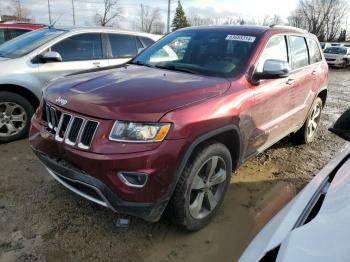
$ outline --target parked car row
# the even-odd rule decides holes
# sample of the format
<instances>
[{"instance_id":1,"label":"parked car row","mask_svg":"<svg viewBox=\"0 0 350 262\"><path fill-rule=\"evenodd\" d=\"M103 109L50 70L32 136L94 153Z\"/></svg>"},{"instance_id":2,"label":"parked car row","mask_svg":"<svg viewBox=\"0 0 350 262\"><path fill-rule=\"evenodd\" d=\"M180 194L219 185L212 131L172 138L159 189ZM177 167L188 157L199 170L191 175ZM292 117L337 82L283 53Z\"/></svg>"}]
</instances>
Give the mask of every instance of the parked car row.
<instances>
[{"instance_id":1,"label":"parked car row","mask_svg":"<svg viewBox=\"0 0 350 262\"><path fill-rule=\"evenodd\" d=\"M320 43L322 50L324 50L330 47L350 47L350 43L336 43L326 42L322 42Z\"/></svg>"},{"instance_id":2,"label":"parked car row","mask_svg":"<svg viewBox=\"0 0 350 262\"><path fill-rule=\"evenodd\" d=\"M320 44L323 52L325 56L327 62L329 66L335 67L339 67L344 68L348 66L350 62L350 43L331 43L321 42Z\"/></svg>"},{"instance_id":3,"label":"parked car row","mask_svg":"<svg viewBox=\"0 0 350 262\"><path fill-rule=\"evenodd\" d=\"M16 38L0 46L0 142L7 142L22 137L28 132L32 115L29 140L34 152L47 169L49 174L68 189L89 200L118 212L129 214L153 222L158 221L166 209L174 223L189 231L198 230L209 224L222 204L232 173L242 163L289 135L298 143L309 143L314 140L327 97L328 64L337 65L347 64L349 52L345 46L328 46L323 53L316 36L296 28L282 27L223 26L219 27L199 27L179 30L161 39L155 35L96 28L58 28L46 27ZM330 163L299 195L268 223L246 250L239 261L327 261L331 260L344 261L349 257L348 245L340 245L348 236L349 211L345 203L349 197L350 148L346 147L340 156ZM350 111L347 111L331 130L345 139L350 140ZM333 239L321 243L318 239Z\"/></svg>"},{"instance_id":4,"label":"parked car row","mask_svg":"<svg viewBox=\"0 0 350 262\"><path fill-rule=\"evenodd\" d=\"M0 47L0 142L9 142L23 137L29 132L30 120L41 99L42 90L52 79L61 77L68 74L83 70L113 66L123 64L134 57L145 48L158 40L160 36L143 33L127 32L113 29L93 28L56 28L47 27L23 35L4 43Z\"/></svg>"},{"instance_id":5,"label":"parked car row","mask_svg":"<svg viewBox=\"0 0 350 262\"><path fill-rule=\"evenodd\" d=\"M348 66L350 62L350 48L346 47L340 47L342 46L338 47L329 47L324 50L324 55L328 64L328 65L338 67L344 68Z\"/></svg>"}]
</instances>

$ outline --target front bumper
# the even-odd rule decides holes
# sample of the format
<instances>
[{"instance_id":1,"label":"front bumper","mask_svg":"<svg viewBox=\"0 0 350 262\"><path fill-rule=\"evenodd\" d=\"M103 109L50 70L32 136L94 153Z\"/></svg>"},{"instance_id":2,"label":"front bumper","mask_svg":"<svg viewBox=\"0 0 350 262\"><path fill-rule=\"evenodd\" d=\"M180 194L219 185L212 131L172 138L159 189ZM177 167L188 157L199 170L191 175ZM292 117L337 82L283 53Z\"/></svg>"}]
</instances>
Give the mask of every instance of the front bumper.
<instances>
[{"instance_id":1,"label":"front bumper","mask_svg":"<svg viewBox=\"0 0 350 262\"><path fill-rule=\"evenodd\" d=\"M186 147L186 140L167 140L150 150L132 153L97 153L85 150L81 150L66 144L56 141L53 135L47 131L45 126L34 116L32 123L29 140L33 150L49 171L54 178L66 187L83 197L103 206L105 206L117 212L139 217L151 222L158 221L171 196L176 180L177 171ZM118 172L129 172L144 173L148 175L147 183L144 187L140 188L131 187L127 185L117 176ZM112 143L117 148L128 146L117 142L104 141L100 143Z\"/></svg>"},{"instance_id":2,"label":"front bumper","mask_svg":"<svg viewBox=\"0 0 350 262\"><path fill-rule=\"evenodd\" d=\"M115 212L126 214L139 217L151 222L158 220L163 210L163 206L167 203L137 203L124 201L116 196L104 183L80 170L65 161L51 158L44 154L34 150L34 151L37 156L45 166L50 174L52 176L65 187L83 197L98 204L111 209Z\"/></svg>"},{"instance_id":3,"label":"front bumper","mask_svg":"<svg viewBox=\"0 0 350 262\"><path fill-rule=\"evenodd\" d=\"M333 66L342 66L344 61L342 60L337 60L329 61L331 60L326 60L328 64L328 65Z\"/></svg>"}]
</instances>

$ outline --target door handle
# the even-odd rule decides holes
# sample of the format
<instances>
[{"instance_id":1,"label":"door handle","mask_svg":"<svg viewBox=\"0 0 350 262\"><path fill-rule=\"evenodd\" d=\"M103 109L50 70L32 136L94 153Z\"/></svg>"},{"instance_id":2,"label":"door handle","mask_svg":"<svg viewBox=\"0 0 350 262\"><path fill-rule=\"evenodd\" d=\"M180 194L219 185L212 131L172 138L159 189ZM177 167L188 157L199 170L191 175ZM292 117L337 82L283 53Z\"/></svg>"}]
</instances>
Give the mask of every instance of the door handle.
<instances>
[{"instance_id":1,"label":"door handle","mask_svg":"<svg viewBox=\"0 0 350 262\"><path fill-rule=\"evenodd\" d=\"M97 67L100 67L100 62L93 62L93 65Z\"/></svg>"},{"instance_id":2,"label":"door handle","mask_svg":"<svg viewBox=\"0 0 350 262\"><path fill-rule=\"evenodd\" d=\"M313 70L312 73L312 75L317 75L317 71L315 70Z\"/></svg>"},{"instance_id":3,"label":"door handle","mask_svg":"<svg viewBox=\"0 0 350 262\"><path fill-rule=\"evenodd\" d=\"M295 81L294 79L288 79L286 83L288 85L293 85Z\"/></svg>"}]
</instances>

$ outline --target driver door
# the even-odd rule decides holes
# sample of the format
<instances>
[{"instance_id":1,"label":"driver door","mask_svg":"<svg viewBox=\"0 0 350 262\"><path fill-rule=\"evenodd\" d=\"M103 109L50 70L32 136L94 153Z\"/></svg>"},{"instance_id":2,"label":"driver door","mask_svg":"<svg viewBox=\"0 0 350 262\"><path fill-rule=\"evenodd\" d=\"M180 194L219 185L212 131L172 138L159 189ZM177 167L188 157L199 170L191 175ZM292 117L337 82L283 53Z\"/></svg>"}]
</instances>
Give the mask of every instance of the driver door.
<instances>
[{"instance_id":1,"label":"driver door","mask_svg":"<svg viewBox=\"0 0 350 262\"><path fill-rule=\"evenodd\" d=\"M51 51L58 52L62 58L62 62L44 62L40 63L38 68L40 77L43 82L47 83L53 79L62 76L79 71L84 70L108 66L108 59L105 59L102 44L101 34L97 33L85 33L72 36L62 40L50 47L47 51Z\"/></svg>"}]
</instances>

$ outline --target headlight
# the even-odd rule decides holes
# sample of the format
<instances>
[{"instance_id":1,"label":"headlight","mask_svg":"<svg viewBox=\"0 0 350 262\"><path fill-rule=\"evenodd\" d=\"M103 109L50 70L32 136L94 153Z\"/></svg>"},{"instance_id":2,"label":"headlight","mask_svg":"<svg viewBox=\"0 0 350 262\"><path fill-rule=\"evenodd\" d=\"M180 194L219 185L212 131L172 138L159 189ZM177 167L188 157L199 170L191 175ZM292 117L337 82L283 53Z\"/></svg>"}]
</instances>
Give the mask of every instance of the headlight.
<instances>
[{"instance_id":1,"label":"headlight","mask_svg":"<svg viewBox=\"0 0 350 262\"><path fill-rule=\"evenodd\" d=\"M163 141L167 134L170 128L171 124L167 123L143 123L120 121L116 121L113 127L109 137L110 140L124 142L144 143L151 142L159 142Z\"/></svg>"}]
</instances>

